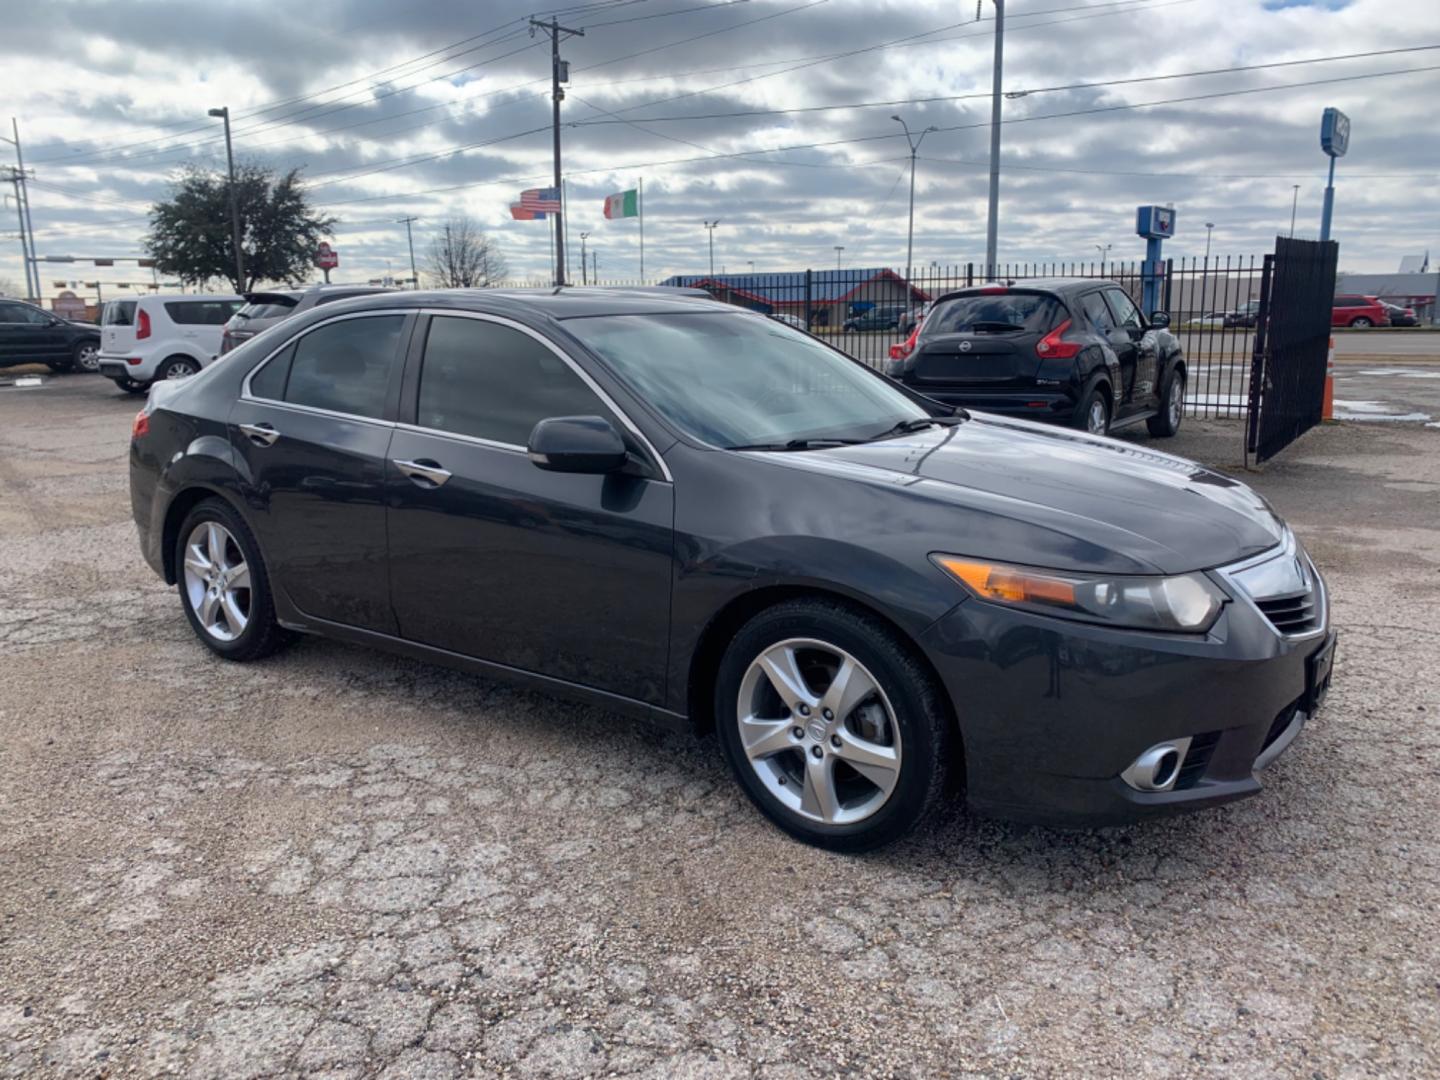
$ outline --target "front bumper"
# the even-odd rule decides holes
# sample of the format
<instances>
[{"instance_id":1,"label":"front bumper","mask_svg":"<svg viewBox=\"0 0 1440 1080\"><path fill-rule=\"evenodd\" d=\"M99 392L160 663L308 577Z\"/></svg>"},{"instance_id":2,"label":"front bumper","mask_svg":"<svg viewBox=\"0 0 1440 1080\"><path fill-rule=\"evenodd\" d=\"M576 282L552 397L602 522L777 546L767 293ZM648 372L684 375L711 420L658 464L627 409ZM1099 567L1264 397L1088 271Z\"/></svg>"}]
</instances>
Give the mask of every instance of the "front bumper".
<instances>
[{"instance_id":1,"label":"front bumper","mask_svg":"<svg viewBox=\"0 0 1440 1080\"><path fill-rule=\"evenodd\" d=\"M1232 801L1260 791L1258 773L1286 749L1313 714L1325 687L1313 687L1312 658L1335 642L1329 626L1295 638L1278 634L1251 604L1238 599L1228 604L1209 634L1192 636L1127 631L1036 615L973 600L964 601L929 629L921 642L950 693L963 737L969 805L981 813L1029 822L1086 826L1122 823ZM1140 754L1160 742L1191 737L1172 790L1138 791L1120 776Z\"/></svg>"}]
</instances>

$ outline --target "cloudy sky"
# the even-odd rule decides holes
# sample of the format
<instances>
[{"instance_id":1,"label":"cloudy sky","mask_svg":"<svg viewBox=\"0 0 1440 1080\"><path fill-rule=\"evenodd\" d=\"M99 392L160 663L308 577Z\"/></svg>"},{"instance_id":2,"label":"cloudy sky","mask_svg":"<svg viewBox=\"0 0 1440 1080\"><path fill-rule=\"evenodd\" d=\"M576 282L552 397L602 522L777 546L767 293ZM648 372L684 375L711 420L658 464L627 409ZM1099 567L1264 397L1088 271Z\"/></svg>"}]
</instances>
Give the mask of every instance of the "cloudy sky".
<instances>
[{"instance_id":1,"label":"cloudy sky","mask_svg":"<svg viewBox=\"0 0 1440 1080\"><path fill-rule=\"evenodd\" d=\"M148 207L185 163L224 168L224 138L208 107L231 107L237 156L279 168L302 167L314 203L340 218L333 235L344 281L408 269L403 216L415 215L417 250L449 216L468 214L495 237L517 278L548 274L548 225L512 221L507 208L522 188L547 184L551 155L548 41L525 28L531 10L510 0L328 0L320 5L230 0L0 0L0 101L18 118L32 185L32 213L40 254L138 255ZM646 277L707 269L705 219L715 219L716 268L737 272L835 266L837 244L847 267L904 264L909 151L894 112L924 130L916 183L915 265L983 260L994 5L967 0L604 0L557 9L562 24L586 31L562 45L572 76L563 113L571 247L588 231L602 279L639 277L636 222L603 220L602 197L644 178ZM1290 225L1293 185L1299 185L1297 236L1317 232L1327 164L1317 144L1321 109L1336 104L1353 119L1351 150L1340 166L1335 230L1344 269L1394 270L1402 255L1440 249L1440 110L1440 4L1433 0L1009 0L1006 32L1000 259L1090 259L1107 242L1114 256L1136 258L1135 205L1174 202L1180 226L1171 254L1200 254L1211 221L1215 254L1259 254ZM21 281L18 238L0 233L0 278ZM15 229L13 202L4 202L0 229ZM136 275L116 268L98 272L111 283Z\"/></svg>"}]
</instances>

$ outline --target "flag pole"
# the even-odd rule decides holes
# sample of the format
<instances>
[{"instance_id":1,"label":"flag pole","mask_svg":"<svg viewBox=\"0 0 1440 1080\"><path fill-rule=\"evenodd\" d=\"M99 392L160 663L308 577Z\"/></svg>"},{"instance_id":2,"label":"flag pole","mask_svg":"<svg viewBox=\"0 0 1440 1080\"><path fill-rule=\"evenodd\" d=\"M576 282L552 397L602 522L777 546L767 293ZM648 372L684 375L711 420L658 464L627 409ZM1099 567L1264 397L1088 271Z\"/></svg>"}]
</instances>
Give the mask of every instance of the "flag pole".
<instances>
[{"instance_id":1,"label":"flag pole","mask_svg":"<svg viewBox=\"0 0 1440 1080\"><path fill-rule=\"evenodd\" d=\"M642 286L645 282L644 259L643 201L643 176L638 180L637 206L639 221L640 276Z\"/></svg>"}]
</instances>

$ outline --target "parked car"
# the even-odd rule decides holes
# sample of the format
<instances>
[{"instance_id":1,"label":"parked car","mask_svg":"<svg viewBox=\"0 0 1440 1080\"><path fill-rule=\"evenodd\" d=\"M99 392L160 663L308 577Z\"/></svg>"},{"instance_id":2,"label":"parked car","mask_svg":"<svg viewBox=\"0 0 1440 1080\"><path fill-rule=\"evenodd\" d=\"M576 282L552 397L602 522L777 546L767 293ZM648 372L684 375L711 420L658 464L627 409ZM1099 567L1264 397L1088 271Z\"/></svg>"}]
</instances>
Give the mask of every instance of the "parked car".
<instances>
[{"instance_id":1,"label":"parked car","mask_svg":"<svg viewBox=\"0 0 1440 1080\"><path fill-rule=\"evenodd\" d=\"M1419 325L1419 319L1413 309L1382 301L1382 305L1385 309L1391 326L1410 327Z\"/></svg>"},{"instance_id":2,"label":"parked car","mask_svg":"<svg viewBox=\"0 0 1440 1080\"><path fill-rule=\"evenodd\" d=\"M318 306L362 296L394 291L390 287L349 285L317 285L299 289L287 289L248 293L245 297L246 304L225 324L219 351L221 355L284 320Z\"/></svg>"},{"instance_id":3,"label":"parked car","mask_svg":"<svg viewBox=\"0 0 1440 1080\"><path fill-rule=\"evenodd\" d=\"M102 342L98 363L99 372L127 392L142 393L158 380L184 378L199 373L217 354L223 325L245 302L239 295L159 294L107 301L101 321Z\"/></svg>"},{"instance_id":4,"label":"parked car","mask_svg":"<svg viewBox=\"0 0 1440 1080\"><path fill-rule=\"evenodd\" d=\"M804 331L809 331L804 320L792 314L786 313L773 313L770 317L792 328Z\"/></svg>"},{"instance_id":5,"label":"parked car","mask_svg":"<svg viewBox=\"0 0 1440 1080\"><path fill-rule=\"evenodd\" d=\"M19 300L0 297L0 368L30 363L43 363L56 373L73 370L94 371L101 332L95 325L65 319L32 304Z\"/></svg>"},{"instance_id":6,"label":"parked car","mask_svg":"<svg viewBox=\"0 0 1440 1080\"><path fill-rule=\"evenodd\" d=\"M292 630L314 632L556 692L683 730L713 730L741 786L762 812L798 838L834 849L861 850L897 838L939 804L950 772L962 770L970 805L992 814L1075 823L1133 820L1254 795L1260 771L1289 745L1326 694L1334 651L1325 584L1294 535L1263 499L1240 483L1178 458L1091 435L953 408L896 384L820 340L704 298L590 290L405 292L305 312L189 380L156 386L134 423L129 453L131 501L146 562L178 591L183 614L204 646L231 661L253 660L280 647Z\"/></svg>"},{"instance_id":7,"label":"parked car","mask_svg":"<svg viewBox=\"0 0 1440 1080\"><path fill-rule=\"evenodd\" d=\"M907 308L898 321L897 330L903 335L908 336L918 325L933 305L933 301L928 301L923 304Z\"/></svg>"},{"instance_id":8,"label":"parked car","mask_svg":"<svg viewBox=\"0 0 1440 1080\"><path fill-rule=\"evenodd\" d=\"M1117 283L1093 279L1056 279L1014 286L994 284L963 289L940 297L921 326L913 350L894 367L891 375L913 390L947 403L1025 418L1070 424L1097 434L1144 421L1154 436L1173 436L1182 421L1187 371L1180 344L1168 330L1168 317L1158 312L1148 321Z\"/></svg>"},{"instance_id":9,"label":"parked car","mask_svg":"<svg viewBox=\"0 0 1440 1080\"><path fill-rule=\"evenodd\" d=\"M1223 324L1227 327L1237 327L1254 328L1257 323L1260 306L1259 300L1252 300L1240 305L1237 309L1224 313Z\"/></svg>"},{"instance_id":10,"label":"parked car","mask_svg":"<svg viewBox=\"0 0 1440 1080\"><path fill-rule=\"evenodd\" d=\"M846 331L898 330L900 320L907 310L902 306L877 306L864 311L853 314L844 321L842 328Z\"/></svg>"},{"instance_id":11,"label":"parked car","mask_svg":"<svg viewBox=\"0 0 1440 1080\"><path fill-rule=\"evenodd\" d=\"M1333 326L1360 328L1389 325L1389 315L1384 304L1377 297L1362 295L1337 295L1333 301L1331 322Z\"/></svg>"}]
</instances>

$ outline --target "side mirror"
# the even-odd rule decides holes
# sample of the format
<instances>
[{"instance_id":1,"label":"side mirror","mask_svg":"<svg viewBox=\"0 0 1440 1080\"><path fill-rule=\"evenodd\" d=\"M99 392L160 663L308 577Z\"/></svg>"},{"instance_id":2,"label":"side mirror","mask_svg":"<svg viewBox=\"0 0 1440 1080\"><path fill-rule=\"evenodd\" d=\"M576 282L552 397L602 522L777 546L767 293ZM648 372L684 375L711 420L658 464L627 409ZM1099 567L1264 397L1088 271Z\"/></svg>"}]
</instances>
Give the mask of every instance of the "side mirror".
<instances>
[{"instance_id":1,"label":"side mirror","mask_svg":"<svg viewBox=\"0 0 1440 1080\"><path fill-rule=\"evenodd\" d=\"M1156 311L1151 314L1150 321L1151 327L1155 329L1167 329L1170 325L1170 318L1167 313Z\"/></svg>"},{"instance_id":2,"label":"side mirror","mask_svg":"<svg viewBox=\"0 0 1440 1080\"><path fill-rule=\"evenodd\" d=\"M602 474L616 471L627 465L628 453L624 442L609 420L596 416L573 416L544 419L538 422L529 437L527 452L531 461L538 467L549 471L590 474Z\"/></svg>"}]
</instances>

